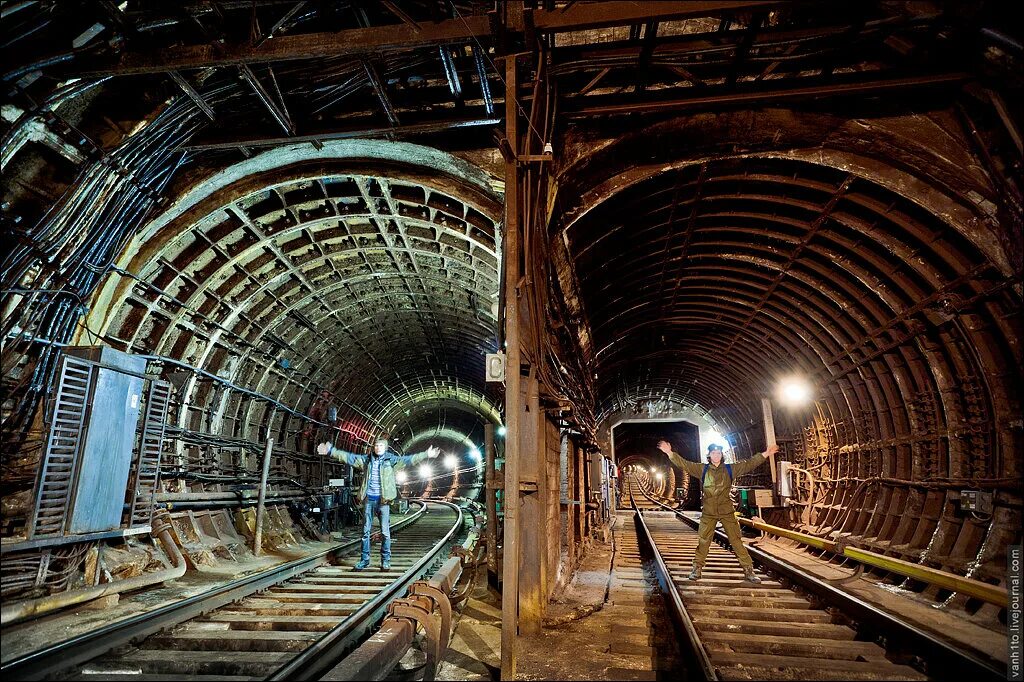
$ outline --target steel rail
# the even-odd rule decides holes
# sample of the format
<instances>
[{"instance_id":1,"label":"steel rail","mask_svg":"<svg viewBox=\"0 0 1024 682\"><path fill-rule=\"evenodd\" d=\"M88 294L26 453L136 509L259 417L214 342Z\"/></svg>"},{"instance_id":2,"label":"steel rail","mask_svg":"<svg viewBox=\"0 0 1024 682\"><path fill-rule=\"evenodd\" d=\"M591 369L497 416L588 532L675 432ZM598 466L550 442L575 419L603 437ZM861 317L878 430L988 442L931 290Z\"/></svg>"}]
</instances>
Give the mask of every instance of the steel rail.
<instances>
[{"instance_id":1,"label":"steel rail","mask_svg":"<svg viewBox=\"0 0 1024 682\"><path fill-rule=\"evenodd\" d=\"M631 505L635 513L639 528L642 530L641 536L651 549L654 559L659 583L664 594L668 597L672 607L671 615L683 634L690 653L699 666L705 680L719 680L716 669L712 663L690 616L685 607L678 589L674 583L670 572L653 538L634 497L631 494Z\"/></svg>"},{"instance_id":2,"label":"steel rail","mask_svg":"<svg viewBox=\"0 0 1024 682\"><path fill-rule=\"evenodd\" d=\"M197 617L310 570L329 560L333 555L357 548L362 540L355 538L315 554L283 564L272 569L232 581L212 590L108 625L48 646L0 664L0 673L6 679L31 680L48 679L58 672L92 660L118 647L131 644L168 628ZM426 511L426 503L419 502L422 506L416 514L397 523L392 527L393 531L402 529L420 519Z\"/></svg>"},{"instance_id":3,"label":"steel rail","mask_svg":"<svg viewBox=\"0 0 1024 682\"><path fill-rule=\"evenodd\" d=\"M871 626L873 635L885 637L888 647L897 642L897 648L914 652L915 656L926 663L931 676L953 679L958 678L977 680L1004 680L1007 673L994 661L986 660L972 653L959 649L922 629L878 608L861 599L801 570L797 567L781 560L756 547L746 546L747 551L755 562L813 594L824 603L836 608L857 623ZM655 498L638 485L638 489L647 498L696 530L700 524ZM715 530L714 538L719 544L727 548L731 546L724 531Z\"/></svg>"},{"instance_id":4,"label":"steel rail","mask_svg":"<svg viewBox=\"0 0 1024 682\"><path fill-rule=\"evenodd\" d=\"M457 519L447 534L411 568L384 590L267 678L269 680L300 680L319 679L337 665L380 622L388 605L393 599L404 595L410 584L421 578L438 559L439 555L463 525L464 516L461 506L448 502L424 498L421 502L442 505L452 508L457 512Z\"/></svg>"}]
</instances>

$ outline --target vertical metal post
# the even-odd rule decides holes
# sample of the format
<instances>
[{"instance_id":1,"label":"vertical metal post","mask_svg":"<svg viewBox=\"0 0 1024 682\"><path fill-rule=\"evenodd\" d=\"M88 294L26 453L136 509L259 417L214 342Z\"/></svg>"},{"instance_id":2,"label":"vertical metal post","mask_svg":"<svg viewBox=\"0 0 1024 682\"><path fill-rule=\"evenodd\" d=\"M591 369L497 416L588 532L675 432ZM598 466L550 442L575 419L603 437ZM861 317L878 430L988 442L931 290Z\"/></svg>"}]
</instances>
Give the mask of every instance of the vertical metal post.
<instances>
[{"instance_id":1,"label":"vertical metal post","mask_svg":"<svg viewBox=\"0 0 1024 682\"><path fill-rule=\"evenodd\" d=\"M525 387L525 400L526 410L520 423L519 456L519 480L521 493L519 497L520 561L518 580L518 630L521 635L540 634L546 599L544 592L547 536L546 522L544 460L545 452L546 420L539 402L539 382L532 368Z\"/></svg>"},{"instance_id":2,"label":"vertical metal post","mask_svg":"<svg viewBox=\"0 0 1024 682\"><path fill-rule=\"evenodd\" d=\"M495 480L495 461L494 424L486 424L484 428L485 474L486 490L485 497L487 518L486 523L486 556L489 575L496 575L497 571L497 510Z\"/></svg>"},{"instance_id":3,"label":"vertical metal post","mask_svg":"<svg viewBox=\"0 0 1024 682\"><path fill-rule=\"evenodd\" d=\"M517 158L506 159L504 242L506 358L506 386L505 397L506 431L504 473L505 489L502 595L501 680L514 680L516 676L516 645L518 633L519 551L519 511L520 499L519 482L520 418L523 406L520 385L521 365L518 294L520 250L519 239L519 190ZM517 127L517 71L516 56L510 55L506 57L505 98L506 137L514 157L518 154L519 146Z\"/></svg>"},{"instance_id":4,"label":"vertical metal post","mask_svg":"<svg viewBox=\"0 0 1024 682\"><path fill-rule=\"evenodd\" d=\"M261 552L262 531L265 509L265 501L270 462L274 442L272 438L268 438L265 448L258 499L253 544L253 551L254 555L259 556Z\"/></svg>"},{"instance_id":5,"label":"vertical metal post","mask_svg":"<svg viewBox=\"0 0 1024 682\"><path fill-rule=\"evenodd\" d=\"M770 447L777 444L773 419L771 402L769 398L761 398L764 426L766 438L766 447ZM776 495L780 492L777 478L776 465L774 455L771 455L768 462L771 473L772 480Z\"/></svg>"}]
</instances>

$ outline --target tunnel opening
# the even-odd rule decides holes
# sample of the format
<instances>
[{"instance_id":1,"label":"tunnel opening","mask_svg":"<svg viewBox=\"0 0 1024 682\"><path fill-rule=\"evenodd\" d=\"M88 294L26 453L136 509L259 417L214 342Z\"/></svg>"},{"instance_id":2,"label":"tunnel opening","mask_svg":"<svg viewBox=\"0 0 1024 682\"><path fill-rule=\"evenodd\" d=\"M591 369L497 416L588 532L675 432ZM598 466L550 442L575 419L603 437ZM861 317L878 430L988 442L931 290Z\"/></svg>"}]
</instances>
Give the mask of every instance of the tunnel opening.
<instances>
[{"instance_id":1,"label":"tunnel opening","mask_svg":"<svg viewBox=\"0 0 1024 682\"><path fill-rule=\"evenodd\" d=\"M676 499L687 508L699 508L699 486L693 484L685 473L671 463L665 454L658 449L658 443L663 440L670 442L674 450L688 460L697 462L701 461L700 436L698 426L692 423L681 421L631 422L617 424L612 430L612 454L620 473L619 486L623 484L623 477L630 475L630 469L635 466L645 468L657 494Z\"/></svg>"}]
</instances>

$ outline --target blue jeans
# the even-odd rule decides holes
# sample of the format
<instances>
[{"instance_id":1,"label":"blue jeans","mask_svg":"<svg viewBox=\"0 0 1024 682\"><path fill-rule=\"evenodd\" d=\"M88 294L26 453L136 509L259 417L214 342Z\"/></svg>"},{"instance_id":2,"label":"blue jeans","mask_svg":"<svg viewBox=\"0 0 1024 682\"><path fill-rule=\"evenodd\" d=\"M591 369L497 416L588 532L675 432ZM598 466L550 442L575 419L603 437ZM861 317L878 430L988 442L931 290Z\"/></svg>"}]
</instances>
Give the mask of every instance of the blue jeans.
<instances>
[{"instance_id":1,"label":"blue jeans","mask_svg":"<svg viewBox=\"0 0 1024 682\"><path fill-rule=\"evenodd\" d=\"M382 561L390 561L391 555L390 510L390 505L384 504L379 500L372 500L367 497L364 508L364 523L362 541L362 550L361 559L369 562L370 554L370 538L375 514L379 513L381 530L383 537L381 553Z\"/></svg>"}]
</instances>

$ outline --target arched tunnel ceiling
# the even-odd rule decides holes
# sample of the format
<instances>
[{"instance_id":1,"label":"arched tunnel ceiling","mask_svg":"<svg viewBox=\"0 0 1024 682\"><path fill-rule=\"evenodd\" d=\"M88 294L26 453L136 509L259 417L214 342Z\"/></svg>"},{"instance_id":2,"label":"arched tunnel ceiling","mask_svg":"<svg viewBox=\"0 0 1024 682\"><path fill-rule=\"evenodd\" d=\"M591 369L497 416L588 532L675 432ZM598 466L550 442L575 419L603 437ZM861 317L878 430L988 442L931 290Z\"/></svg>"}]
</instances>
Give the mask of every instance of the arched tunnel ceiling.
<instances>
[{"instance_id":1,"label":"arched tunnel ceiling","mask_svg":"<svg viewBox=\"0 0 1024 682\"><path fill-rule=\"evenodd\" d=\"M335 143L322 152L275 150L245 162L241 171L224 170L190 190L168 216L157 218L126 251L120 279L112 277L101 299L110 303L99 327L104 335L139 353L175 358L323 419L334 404L342 431L361 442L374 430L398 427L410 432L421 427L404 421L419 405L447 403L432 420L450 413L464 430L482 418L496 421L497 411L485 391L481 358L497 346L495 313L499 267L498 201L475 172L457 177L439 166L436 153L400 143L390 156L421 160L425 165L398 162L393 158L343 158L362 150L359 143ZM262 406L192 379L179 425L226 430L237 436L254 436L267 416Z\"/></svg>"},{"instance_id":2,"label":"arched tunnel ceiling","mask_svg":"<svg viewBox=\"0 0 1024 682\"><path fill-rule=\"evenodd\" d=\"M592 346L600 411L605 414L626 410L640 399L660 398L701 405L731 430L740 431L755 421L759 397L772 395L779 377L796 373L810 379L820 399L856 424L874 423L875 433L854 434L853 441L922 432L923 402L941 406L929 417L954 426L984 414L1000 413L1004 425L1016 399L1003 391L1001 378L1019 355L1011 282L972 240L920 205L848 170L773 156L717 158L656 171L613 192L566 223L564 236ZM985 385L994 386L995 404L975 404L952 396ZM963 474L969 467L965 442L950 444L950 465ZM803 414L785 428L798 431ZM967 323L956 323L956 314L965 314Z\"/></svg>"}]
</instances>

